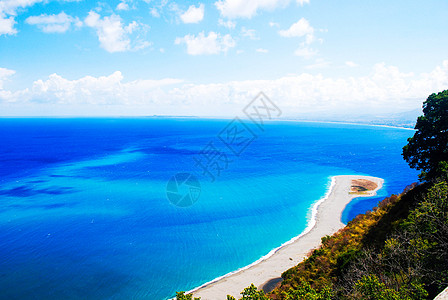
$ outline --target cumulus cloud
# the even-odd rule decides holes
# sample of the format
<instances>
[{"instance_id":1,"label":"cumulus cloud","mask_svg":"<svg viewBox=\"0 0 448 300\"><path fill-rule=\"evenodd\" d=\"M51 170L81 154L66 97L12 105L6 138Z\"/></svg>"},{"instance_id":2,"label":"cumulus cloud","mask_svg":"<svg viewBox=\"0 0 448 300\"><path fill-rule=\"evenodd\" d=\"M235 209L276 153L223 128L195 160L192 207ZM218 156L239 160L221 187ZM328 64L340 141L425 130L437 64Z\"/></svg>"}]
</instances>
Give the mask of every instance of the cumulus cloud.
<instances>
[{"instance_id":1,"label":"cumulus cloud","mask_svg":"<svg viewBox=\"0 0 448 300\"><path fill-rule=\"evenodd\" d=\"M235 47L236 43L232 37L228 34L222 36L218 33L212 31L206 36L204 32L199 33L197 36L193 35L187 35L183 37L179 37L174 40L176 45L182 44L186 44L187 48L187 53L191 55L203 55L218 54L222 52L227 52L231 48Z\"/></svg>"},{"instance_id":2,"label":"cumulus cloud","mask_svg":"<svg viewBox=\"0 0 448 300\"><path fill-rule=\"evenodd\" d=\"M63 12L57 14L49 15L43 14L39 16L33 16L26 18L25 22L31 25L35 25L45 33L63 33L70 29L71 25L73 24L78 27L82 27L82 22L77 17L75 18L68 15Z\"/></svg>"},{"instance_id":3,"label":"cumulus cloud","mask_svg":"<svg viewBox=\"0 0 448 300\"><path fill-rule=\"evenodd\" d=\"M246 18L250 18L256 14L258 10L271 10L275 9L278 5L285 5L290 1L284 0L221 0L216 2L215 1L215 5L220 12L223 17L232 18L242 17Z\"/></svg>"},{"instance_id":4,"label":"cumulus cloud","mask_svg":"<svg viewBox=\"0 0 448 300\"><path fill-rule=\"evenodd\" d=\"M177 16L181 14L182 14L182 12L177 3L173 1L165 0L156 1L152 0L142 0L146 3L150 5L149 11L151 15L152 16L158 18L162 16L169 18L171 18L171 16L166 14L169 13L173 13Z\"/></svg>"},{"instance_id":5,"label":"cumulus cloud","mask_svg":"<svg viewBox=\"0 0 448 300\"><path fill-rule=\"evenodd\" d=\"M0 35L12 35L17 33L17 29L14 28L15 23L16 25L15 17L19 8L23 8L31 6L38 2L42 2L44 0L7 0L3 1L0 1Z\"/></svg>"},{"instance_id":6,"label":"cumulus cloud","mask_svg":"<svg viewBox=\"0 0 448 300\"><path fill-rule=\"evenodd\" d=\"M218 21L218 25L225 27L229 29L234 29L236 26L236 22L230 20L224 21L224 20L220 18Z\"/></svg>"},{"instance_id":7,"label":"cumulus cloud","mask_svg":"<svg viewBox=\"0 0 448 300\"><path fill-rule=\"evenodd\" d=\"M256 52L261 53L267 53L270 51L268 50L263 48L260 48L256 49Z\"/></svg>"},{"instance_id":8,"label":"cumulus cloud","mask_svg":"<svg viewBox=\"0 0 448 300\"><path fill-rule=\"evenodd\" d=\"M8 35L17 34L17 29L13 27L16 23L15 18L18 14L18 10L25 8L30 7L37 3L46 2L45 0L2 0L0 3L0 35ZM64 1L72 1L70 0L61 0Z\"/></svg>"},{"instance_id":9,"label":"cumulus cloud","mask_svg":"<svg viewBox=\"0 0 448 300\"><path fill-rule=\"evenodd\" d=\"M15 22L14 17L6 17L4 14L3 16L0 12L0 35L10 35L18 33L16 32L18 31L14 28Z\"/></svg>"},{"instance_id":10,"label":"cumulus cloud","mask_svg":"<svg viewBox=\"0 0 448 300\"><path fill-rule=\"evenodd\" d=\"M16 71L9 69L0 67L0 102L5 101L9 102L14 101L19 98L23 91L14 92L6 90L4 90L4 83L9 80L10 80L11 75L12 77L16 72Z\"/></svg>"},{"instance_id":11,"label":"cumulus cloud","mask_svg":"<svg viewBox=\"0 0 448 300\"><path fill-rule=\"evenodd\" d=\"M287 29L278 31L279 35L283 37L290 38L298 38L305 37L305 40L301 43L299 47L294 53L295 55L303 57L307 59L316 55L317 51L309 47L309 45L316 41L315 33L315 29L310 25L309 21L302 17L300 20L293 24ZM318 40L321 42L324 40L320 39Z\"/></svg>"},{"instance_id":12,"label":"cumulus cloud","mask_svg":"<svg viewBox=\"0 0 448 300\"><path fill-rule=\"evenodd\" d=\"M16 15L17 11L17 9L31 6L37 3L43 2L43 0L3 0L0 4L0 11L1 11L6 14L11 15Z\"/></svg>"},{"instance_id":13,"label":"cumulus cloud","mask_svg":"<svg viewBox=\"0 0 448 300\"><path fill-rule=\"evenodd\" d=\"M257 14L259 11L268 10L268 11L273 10L278 7L286 7L290 2L290 0L220 0L216 2L215 1L215 5L220 12L222 17L231 18L250 18ZM309 3L309 0L296 0L298 5L304 5L305 3Z\"/></svg>"},{"instance_id":14,"label":"cumulus cloud","mask_svg":"<svg viewBox=\"0 0 448 300\"><path fill-rule=\"evenodd\" d=\"M11 76L15 74L15 72L16 71L5 68L0 68L0 89L1 91L3 89L3 85L4 81L5 81Z\"/></svg>"},{"instance_id":15,"label":"cumulus cloud","mask_svg":"<svg viewBox=\"0 0 448 300\"><path fill-rule=\"evenodd\" d=\"M293 37L313 36L314 34L314 28L310 25L309 21L304 18L301 18L300 20L293 24L287 29L285 30L281 30L278 32L281 36L290 38Z\"/></svg>"},{"instance_id":16,"label":"cumulus cloud","mask_svg":"<svg viewBox=\"0 0 448 300\"><path fill-rule=\"evenodd\" d=\"M257 40L260 38L257 35L256 30L252 29L248 29L244 27L242 27L241 30L241 36L246 37L253 40Z\"/></svg>"},{"instance_id":17,"label":"cumulus cloud","mask_svg":"<svg viewBox=\"0 0 448 300\"><path fill-rule=\"evenodd\" d=\"M106 16L102 18L99 14L91 10L84 21L85 25L95 29L100 43L100 46L107 51L112 53L115 52L122 52L132 50L139 50L149 46L149 42L141 40L137 40L133 45L129 36L142 26L135 21L132 22L127 25L123 24L121 17L117 15L113 14L110 16Z\"/></svg>"},{"instance_id":18,"label":"cumulus cloud","mask_svg":"<svg viewBox=\"0 0 448 300\"><path fill-rule=\"evenodd\" d=\"M109 17L105 17L101 19L100 15L95 12L90 11L88 15L85 20L85 24L90 27L95 28L99 39L100 44L102 48L109 52L120 52L125 51L130 49L130 40L123 26L121 18L117 15L112 15Z\"/></svg>"},{"instance_id":19,"label":"cumulus cloud","mask_svg":"<svg viewBox=\"0 0 448 300\"><path fill-rule=\"evenodd\" d=\"M154 18L158 18L160 17L160 13L158 9L154 7L150 9L150 12L151 16L156 17Z\"/></svg>"},{"instance_id":20,"label":"cumulus cloud","mask_svg":"<svg viewBox=\"0 0 448 300\"><path fill-rule=\"evenodd\" d=\"M122 1L117 5L116 9L118 10L122 10L126 11L129 10L129 5L125 2L127 1Z\"/></svg>"},{"instance_id":21,"label":"cumulus cloud","mask_svg":"<svg viewBox=\"0 0 448 300\"><path fill-rule=\"evenodd\" d=\"M176 79L146 80L139 80L128 82L123 82L123 76L121 72L117 71L110 75L97 77L88 76L75 80L68 80L59 75L55 74L50 75L47 80L38 80L34 82L30 92L30 102L66 104L81 104L79 103L101 105L119 104L126 105L132 103L144 103L153 98L153 93L157 93L158 89L164 86L181 83L183 81Z\"/></svg>"},{"instance_id":22,"label":"cumulus cloud","mask_svg":"<svg viewBox=\"0 0 448 300\"><path fill-rule=\"evenodd\" d=\"M285 112L296 115L326 111L332 113L356 114L367 111L372 113L391 112L398 112L420 108L423 100L431 93L448 89L448 59L428 73L417 74L401 72L398 68L381 63L374 65L369 74L358 77L327 77L320 74L316 75L305 73L268 80L255 80L235 81L223 83L197 84L186 83L181 80L175 79L125 81L120 71L107 76L96 77L88 76L75 80L68 80L57 74L50 75L47 79L35 81L31 88L15 92L8 91L0 88L0 99L25 103L53 103L67 106L76 104L91 105L121 105L122 112L129 106L138 105L142 108L146 108L154 114L160 113L160 106L169 107L165 112L196 115L227 114L231 116L240 111L242 107L260 91L264 91ZM0 68L0 82L15 73L10 70ZM229 111L222 110L226 106ZM180 111L175 110L180 107Z\"/></svg>"},{"instance_id":23,"label":"cumulus cloud","mask_svg":"<svg viewBox=\"0 0 448 300\"><path fill-rule=\"evenodd\" d=\"M195 5L191 5L188 9L187 11L180 15L180 17L183 23L198 23L203 20L204 16L204 4L199 4L197 8Z\"/></svg>"},{"instance_id":24,"label":"cumulus cloud","mask_svg":"<svg viewBox=\"0 0 448 300\"><path fill-rule=\"evenodd\" d=\"M295 0L298 2L296 3L302 6L305 4L309 4L310 2L310 0Z\"/></svg>"}]
</instances>

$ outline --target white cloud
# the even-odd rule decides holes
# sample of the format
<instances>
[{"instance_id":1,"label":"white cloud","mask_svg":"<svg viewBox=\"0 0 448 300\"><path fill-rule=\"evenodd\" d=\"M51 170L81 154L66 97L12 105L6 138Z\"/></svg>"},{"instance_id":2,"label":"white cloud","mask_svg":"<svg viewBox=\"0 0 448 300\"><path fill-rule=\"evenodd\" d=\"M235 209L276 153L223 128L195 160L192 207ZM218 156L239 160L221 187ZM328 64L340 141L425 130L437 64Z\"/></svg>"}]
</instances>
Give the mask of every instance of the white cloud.
<instances>
[{"instance_id":1,"label":"white cloud","mask_svg":"<svg viewBox=\"0 0 448 300\"><path fill-rule=\"evenodd\" d=\"M16 71L12 70L5 68L1 68L0 66L0 79L8 77L16 73L14 72Z\"/></svg>"},{"instance_id":2,"label":"white cloud","mask_svg":"<svg viewBox=\"0 0 448 300\"><path fill-rule=\"evenodd\" d=\"M126 11L129 10L129 5L124 1L122 1L117 5L116 9L118 10L122 10Z\"/></svg>"},{"instance_id":3,"label":"white cloud","mask_svg":"<svg viewBox=\"0 0 448 300\"><path fill-rule=\"evenodd\" d=\"M3 84L8 78L9 77L15 74L15 72L16 71L5 68L1 68L0 66L0 90L4 89L3 88Z\"/></svg>"},{"instance_id":4,"label":"white cloud","mask_svg":"<svg viewBox=\"0 0 448 300\"><path fill-rule=\"evenodd\" d=\"M175 79L147 80L139 80L128 82L123 82L123 76L121 72L117 71L110 75L97 77L88 76L75 80L68 80L56 74L52 74L45 80L38 80L33 83L29 97L31 102L44 102L62 104L78 104L82 103L89 104L123 104L153 102L153 93L157 93L158 89L164 86L182 83L182 80Z\"/></svg>"},{"instance_id":5,"label":"white cloud","mask_svg":"<svg viewBox=\"0 0 448 300\"><path fill-rule=\"evenodd\" d=\"M269 22L269 26L272 27L279 27L280 25L278 23L274 22L270 21L272 22Z\"/></svg>"},{"instance_id":6,"label":"white cloud","mask_svg":"<svg viewBox=\"0 0 448 300\"><path fill-rule=\"evenodd\" d=\"M156 17L154 18L158 18L160 17L160 13L158 9L154 7L150 9L150 12L151 16Z\"/></svg>"},{"instance_id":7,"label":"white cloud","mask_svg":"<svg viewBox=\"0 0 448 300\"><path fill-rule=\"evenodd\" d=\"M14 92L0 89L0 99L23 104L32 103L64 104L66 114L71 112L70 105L85 105L83 111L94 115L101 114L103 110L91 112L91 105L117 105L124 114L130 106L139 106L133 114L159 114L163 112L167 114L198 115L224 115L233 116L259 92L263 91L285 112L285 116L300 115L318 114L321 112L351 114L355 116L367 111L371 113L398 112L420 108L423 102L429 94L448 89L448 59L428 73L417 74L401 72L398 68L381 63L374 65L369 74L358 77L330 77L305 73L287 76L271 80L251 80L204 84L190 84L178 79L146 80L126 81L120 71L107 76L96 77L88 76L75 80L68 80L56 74L51 75L46 79L35 81L31 88ZM15 73L10 70L0 68L0 82Z\"/></svg>"},{"instance_id":8,"label":"white cloud","mask_svg":"<svg viewBox=\"0 0 448 300\"><path fill-rule=\"evenodd\" d=\"M281 36L290 38L293 37L313 36L314 34L314 29L305 18L301 18L300 20L293 24L287 29L285 30L281 30L278 32Z\"/></svg>"},{"instance_id":9,"label":"white cloud","mask_svg":"<svg viewBox=\"0 0 448 300\"><path fill-rule=\"evenodd\" d=\"M220 12L222 17L231 18L250 18L257 14L260 11L271 11L279 7L285 7L292 1L288 0L220 0L216 2L215 1L215 5ZM310 3L310 0L296 0L297 4L302 6L306 3Z\"/></svg>"},{"instance_id":10,"label":"white cloud","mask_svg":"<svg viewBox=\"0 0 448 300\"><path fill-rule=\"evenodd\" d=\"M263 48L260 48L256 49L256 52L261 53L267 53L270 51L268 50Z\"/></svg>"},{"instance_id":11,"label":"white cloud","mask_svg":"<svg viewBox=\"0 0 448 300\"><path fill-rule=\"evenodd\" d=\"M187 35L181 38L179 37L175 39L175 44L178 45L184 43L187 45L187 53L191 55L214 54L218 54L222 52L227 52L231 48L235 47L236 44L233 38L228 34L222 36L219 34L212 31L206 36L204 32L199 33L197 36L193 35Z\"/></svg>"},{"instance_id":12,"label":"white cloud","mask_svg":"<svg viewBox=\"0 0 448 300\"><path fill-rule=\"evenodd\" d=\"M107 51L112 53L115 52L122 52L132 50L140 50L150 45L148 41L137 40L132 46L131 43L130 35L142 26L135 21L125 26L122 22L122 20L120 16L113 14L111 16L107 16L103 18L96 12L90 11L84 22L86 26L94 28L96 31L101 47Z\"/></svg>"},{"instance_id":13,"label":"white cloud","mask_svg":"<svg viewBox=\"0 0 448 300\"><path fill-rule=\"evenodd\" d=\"M220 0L216 2L215 1L215 5L220 12L223 17L230 18L238 18L236 17L250 18L256 14L260 10L272 10L279 6L286 6L289 2L289 0Z\"/></svg>"},{"instance_id":14,"label":"white cloud","mask_svg":"<svg viewBox=\"0 0 448 300\"><path fill-rule=\"evenodd\" d=\"M173 1L167 0L161 0L157 1L151 0L142 0L146 3L151 5L152 6L148 9L152 17L158 18L162 16L169 18L171 18L171 16L167 15L167 12L172 13L173 13L177 16L178 16L183 13L182 12L177 3Z\"/></svg>"},{"instance_id":15,"label":"white cloud","mask_svg":"<svg viewBox=\"0 0 448 300\"><path fill-rule=\"evenodd\" d=\"M230 20L224 21L224 20L220 18L218 21L218 25L225 27L229 29L234 29L236 26L236 22Z\"/></svg>"},{"instance_id":16,"label":"white cloud","mask_svg":"<svg viewBox=\"0 0 448 300\"><path fill-rule=\"evenodd\" d=\"M135 21L132 22L128 24L128 25L124 27L124 31L130 34L132 34L139 26L139 24Z\"/></svg>"},{"instance_id":17,"label":"white cloud","mask_svg":"<svg viewBox=\"0 0 448 300\"><path fill-rule=\"evenodd\" d=\"M318 53L317 50L309 48L309 45L316 41L323 43L323 39L316 39L315 34L315 30L305 18L301 18L300 20L293 24L287 29L278 31L279 35L285 37L290 38L301 37L305 37L305 40L301 43L299 48L295 50L294 54L301 57L308 58L315 56Z\"/></svg>"},{"instance_id":18,"label":"white cloud","mask_svg":"<svg viewBox=\"0 0 448 300\"><path fill-rule=\"evenodd\" d=\"M310 2L310 0L296 0L298 5L304 6L302 5L306 4L309 4Z\"/></svg>"},{"instance_id":19,"label":"white cloud","mask_svg":"<svg viewBox=\"0 0 448 300\"><path fill-rule=\"evenodd\" d=\"M17 33L17 29L14 28L15 23L16 25L15 17L19 8L23 8L31 6L38 2L42 2L44 0L2 0L0 3L0 35L12 35Z\"/></svg>"},{"instance_id":20,"label":"white cloud","mask_svg":"<svg viewBox=\"0 0 448 300\"><path fill-rule=\"evenodd\" d=\"M203 20L204 16L204 4L199 4L198 8L195 5L191 5L188 9L187 11L180 15L180 17L183 23L198 23Z\"/></svg>"},{"instance_id":21,"label":"white cloud","mask_svg":"<svg viewBox=\"0 0 448 300\"><path fill-rule=\"evenodd\" d=\"M253 40L258 40L259 38L256 33L256 30L252 29L247 29L244 27L242 27L241 30L241 34L243 37L247 37Z\"/></svg>"},{"instance_id":22,"label":"white cloud","mask_svg":"<svg viewBox=\"0 0 448 300\"><path fill-rule=\"evenodd\" d=\"M43 2L43 0L2 0L0 3L0 13L7 15L17 16L17 10L20 8L25 8L33 5L40 2Z\"/></svg>"},{"instance_id":23,"label":"white cloud","mask_svg":"<svg viewBox=\"0 0 448 300\"><path fill-rule=\"evenodd\" d=\"M352 61L346 61L345 64L346 66L351 67L358 67L359 65Z\"/></svg>"},{"instance_id":24,"label":"white cloud","mask_svg":"<svg viewBox=\"0 0 448 300\"><path fill-rule=\"evenodd\" d=\"M35 25L44 32L49 33L63 33L70 29L71 25L73 24L78 27L82 26L82 22L78 18L74 18L68 15L63 12L56 15L47 15L43 14L39 16L33 16L26 18L25 22L31 25Z\"/></svg>"},{"instance_id":25,"label":"white cloud","mask_svg":"<svg viewBox=\"0 0 448 300\"><path fill-rule=\"evenodd\" d=\"M9 80L9 78L15 74L16 72L12 70L5 68L1 68L0 66L0 102L3 100L9 102L15 101L16 99L20 99L20 94L24 93L20 91L16 92L15 93L7 90L4 90L4 83Z\"/></svg>"},{"instance_id":26,"label":"white cloud","mask_svg":"<svg viewBox=\"0 0 448 300\"><path fill-rule=\"evenodd\" d=\"M46 4L47 0L0 0L0 35L8 35L17 34L17 29L13 27L16 23L15 18L20 10L25 8L30 7L37 3L41 3L42 2ZM60 0L65 1L69 2L74 0Z\"/></svg>"},{"instance_id":27,"label":"white cloud","mask_svg":"<svg viewBox=\"0 0 448 300\"><path fill-rule=\"evenodd\" d=\"M12 18L12 16L8 18L0 13L0 35L12 35L17 33L17 31L14 27L15 23L16 23L13 16Z\"/></svg>"},{"instance_id":28,"label":"white cloud","mask_svg":"<svg viewBox=\"0 0 448 300\"><path fill-rule=\"evenodd\" d=\"M100 15L95 12L90 11L88 15L85 20L85 24L90 27L95 28L99 39L100 44L102 48L109 52L122 52L130 49L130 40L123 26L121 18L117 15L112 15L109 17L105 17L101 19Z\"/></svg>"}]
</instances>

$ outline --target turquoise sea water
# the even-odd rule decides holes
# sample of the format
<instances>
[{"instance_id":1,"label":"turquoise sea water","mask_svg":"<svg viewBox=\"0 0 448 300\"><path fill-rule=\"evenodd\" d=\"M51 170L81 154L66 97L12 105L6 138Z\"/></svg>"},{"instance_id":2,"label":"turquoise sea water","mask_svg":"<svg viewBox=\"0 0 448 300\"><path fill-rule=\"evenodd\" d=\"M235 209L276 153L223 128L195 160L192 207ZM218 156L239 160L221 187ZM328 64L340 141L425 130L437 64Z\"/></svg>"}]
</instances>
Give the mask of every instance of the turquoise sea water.
<instances>
[{"instance_id":1,"label":"turquoise sea water","mask_svg":"<svg viewBox=\"0 0 448 300\"><path fill-rule=\"evenodd\" d=\"M235 155L218 137L231 120L163 119L151 118L125 119L0 119L0 281L1 297L8 299L167 299L180 290L188 290L253 262L303 231L310 216L310 207L325 194L332 175L355 174L377 176L385 179L385 185L376 198L353 201L344 212L343 220L348 221L357 214L373 207L384 196L400 192L409 184L417 180L417 173L409 168L401 157L401 148L414 131L392 128L336 124L280 122L267 123L263 128L247 125L256 138L245 146L240 155ZM173 205L167 200L166 189L168 180L178 172L192 173L200 180L201 195L194 205L184 208ZM208 174L202 171L195 160L205 153L217 154L209 149L219 149L222 169L213 182Z\"/></svg>"}]
</instances>

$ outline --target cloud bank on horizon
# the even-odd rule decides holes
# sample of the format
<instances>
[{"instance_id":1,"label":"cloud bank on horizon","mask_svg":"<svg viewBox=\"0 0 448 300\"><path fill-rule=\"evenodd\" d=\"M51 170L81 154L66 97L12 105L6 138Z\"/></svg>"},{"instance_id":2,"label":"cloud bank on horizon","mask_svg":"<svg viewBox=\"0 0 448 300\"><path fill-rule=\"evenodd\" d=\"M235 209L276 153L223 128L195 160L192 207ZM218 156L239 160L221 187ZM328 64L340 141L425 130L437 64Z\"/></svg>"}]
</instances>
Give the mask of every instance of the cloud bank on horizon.
<instances>
[{"instance_id":1,"label":"cloud bank on horizon","mask_svg":"<svg viewBox=\"0 0 448 300\"><path fill-rule=\"evenodd\" d=\"M373 5L350 0L334 3L308 0L218 0L213 3L173 0L122 0L103 2L67 0L2 0L0 4L0 116L17 115L161 115L234 116L258 91L263 91L283 109L286 117L326 114L394 113L417 109L430 93L448 89L448 34L448 20L442 17L448 10L448 4L441 0L410 4L401 0L393 5L386 1L379 1Z\"/></svg>"}]
</instances>

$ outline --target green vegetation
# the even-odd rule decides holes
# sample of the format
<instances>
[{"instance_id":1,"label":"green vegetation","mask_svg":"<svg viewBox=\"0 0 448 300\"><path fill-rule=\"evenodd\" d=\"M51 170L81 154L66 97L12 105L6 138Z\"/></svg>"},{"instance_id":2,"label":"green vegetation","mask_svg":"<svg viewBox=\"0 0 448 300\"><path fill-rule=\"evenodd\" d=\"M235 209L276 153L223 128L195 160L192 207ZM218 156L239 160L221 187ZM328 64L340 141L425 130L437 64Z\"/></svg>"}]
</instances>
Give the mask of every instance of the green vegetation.
<instances>
[{"instance_id":1,"label":"green vegetation","mask_svg":"<svg viewBox=\"0 0 448 300\"><path fill-rule=\"evenodd\" d=\"M424 180L432 180L446 175L448 170L448 90L435 94L431 94L424 103L423 108L423 115L418 118L415 128L416 130L414 136L408 139L408 143L403 149L403 156L410 166L418 170L422 170L421 177Z\"/></svg>"},{"instance_id":2,"label":"green vegetation","mask_svg":"<svg viewBox=\"0 0 448 300\"><path fill-rule=\"evenodd\" d=\"M314 251L306 260L282 274L283 281L273 292L267 295L252 285L241 293L243 299L264 300L268 299L283 300L319 300L342 299L353 300L357 299L378 300L409 300L432 299L448 285L448 90L437 94L430 95L424 104L424 115L418 118L415 134L403 149L403 156L410 166L422 171L421 177L426 183L410 185L401 195L393 195L383 200L372 210L358 216L333 236L322 237L322 246ZM236 300L229 295L226 300ZM178 300L191 298L180 298L178 293Z\"/></svg>"},{"instance_id":3,"label":"green vegetation","mask_svg":"<svg viewBox=\"0 0 448 300\"><path fill-rule=\"evenodd\" d=\"M328 296L324 299L431 299L448 285L448 182L440 181L433 183L427 183L416 187L399 196L393 196L382 201L373 211L359 216L334 236L322 238L323 246L315 251L307 260L282 274L284 281L271 295L271 299L301 299L288 296L295 290L302 289L304 285L309 285L319 293L325 292Z\"/></svg>"},{"instance_id":4,"label":"green vegetation","mask_svg":"<svg viewBox=\"0 0 448 300\"><path fill-rule=\"evenodd\" d=\"M243 297L239 299L250 300L269 300L269 296L268 298L263 291L258 291L258 290L252 283L251 286L245 289L244 290L241 294L242 296ZM227 295L227 300L234 300L236 299L232 296Z\"/></svg>"},{"instance_id":5,"label":"green vegetation","mask_svg":"<svg viewBox=\"0 0 448 300\"><path fill-rule=\"evenodd\" d=\"M192 294L185 294L185 292L181 291L183 292L177 292L176 295L176 300L200 300L200 298L193 298Z\"/></svg>"}]
</instances>

